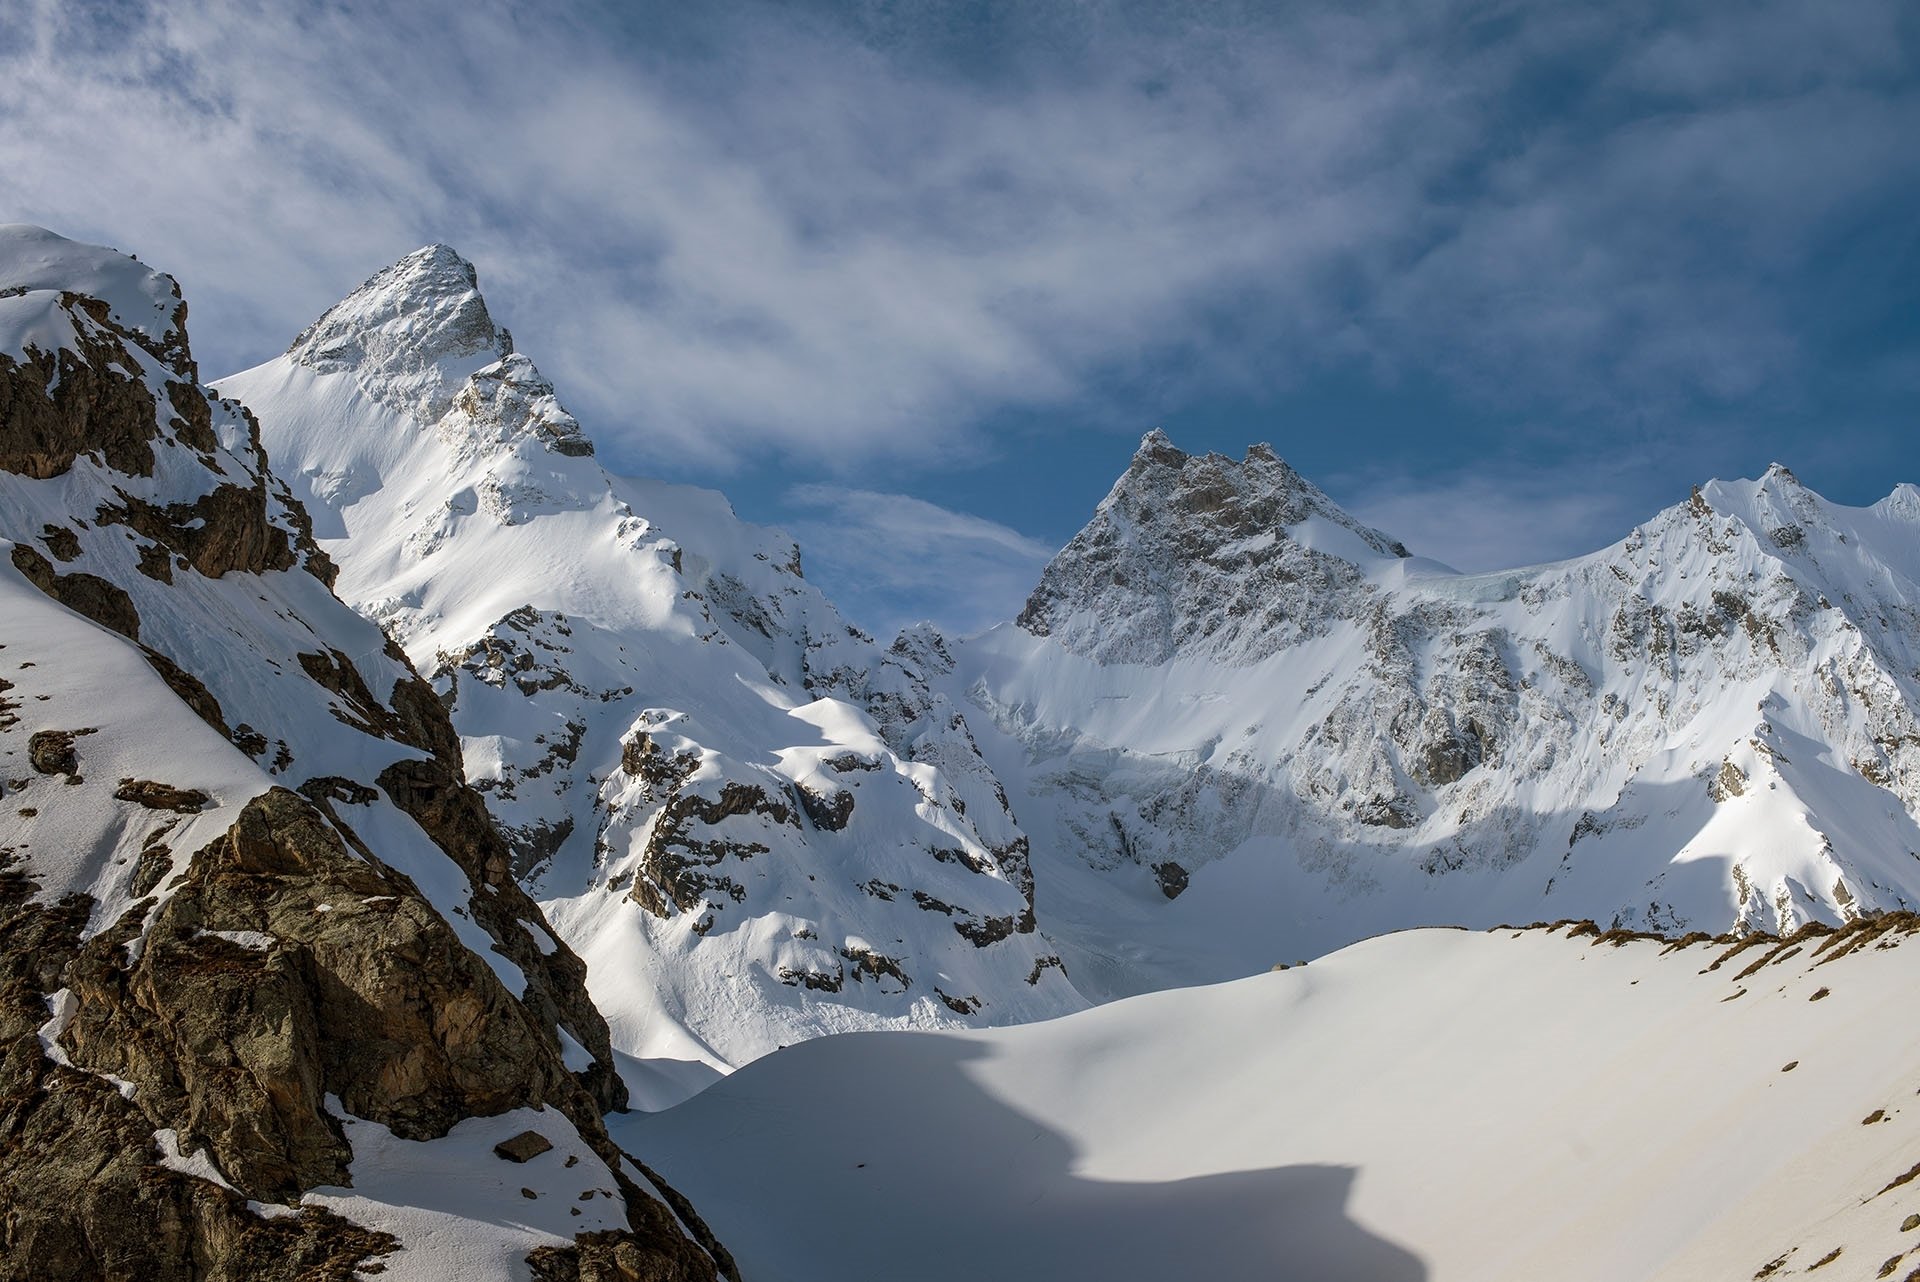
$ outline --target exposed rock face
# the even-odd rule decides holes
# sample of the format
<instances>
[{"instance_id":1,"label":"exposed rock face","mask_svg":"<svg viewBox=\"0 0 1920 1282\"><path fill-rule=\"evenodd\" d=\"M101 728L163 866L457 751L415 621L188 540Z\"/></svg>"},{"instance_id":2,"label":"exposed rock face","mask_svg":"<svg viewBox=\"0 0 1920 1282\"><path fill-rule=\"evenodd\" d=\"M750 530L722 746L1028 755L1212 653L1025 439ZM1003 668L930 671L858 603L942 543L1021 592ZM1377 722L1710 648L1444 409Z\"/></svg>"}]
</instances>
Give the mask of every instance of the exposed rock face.
<instances>
[{"instance_id":1,"label":"exposed rock face","mask_svg":"<svg viewBox=\"0 0 1920 1282\"><path fill-rule=\"evenodd\" d=\"M32 902L32 883L14 870L0 875L0 1041L6 1048L0 1067L0 1278L89 1281L107 1277L150 1278L163 1282L342 1277L393 1252L398 1241L317 1207L268 1220L249 1210L244 1197L207 1179L163 1166L152 1119L103 1077L50 1059L36 1033L48 1021L44 992L57 991L79 952L87 905L73 898L50 905Z\"/></svg>"},{"instance_id":2,"label":"exposed rock face","mask_svg":"<svg viewBox=\"0 0 1920 1282\"><path fill-rule=\"evenodd\" d=\"M314 1204L312 1191L380 1183L379 1155L357 1150L349 1131L377 1127L432 1154L456 1126L520 1109L577 1145L608 1197L577 1228L661 1279L714 1278L725 1253L689 1238L658 1189L642 1186L600 1120L624 1101L605 1023L585 993L585 968L511 878L509 853L471 787L444 707L396 648L327 591L334 569L312 542L307 517L267 469L252 416L197 386L173 282L119 255L12 228L0 230L0 539L11 551L0 571L0 781L0 1034L0 1278L335 1278L427 1244ZM301 1208L268 1217L248 1201ZM444 1179L473 1179L451 1156ZM553 1235L527 1232L522 1255Z\"/></svg>"},{"instance_id":3,"label":"exposed rock face","mask_svg":"<svg viewBox=\"0 0 1920 1282\"><path fill-rule=\"evenodd\" d=\"M598 1109L542 1043L534 1013L507 992L493 972L412 887L373 860L354 856L322 813L292 792L277 788L248 803L227 838L200 852L146 929L138 961L127 965L116 929L93 936L68 979L78 1008L58 1039L75 1063L143 1085L136 1097L157 1121L174 1118L186 1149L207 1145L228 1180L251 1197L282 1202L315 1185L348 1183L349 1152L324 1100L335 1095L350 1114L380 1122L404 1138L434 1139L462 1118L553 1102L590 1130Z\"/></svg>"}]
</instances>

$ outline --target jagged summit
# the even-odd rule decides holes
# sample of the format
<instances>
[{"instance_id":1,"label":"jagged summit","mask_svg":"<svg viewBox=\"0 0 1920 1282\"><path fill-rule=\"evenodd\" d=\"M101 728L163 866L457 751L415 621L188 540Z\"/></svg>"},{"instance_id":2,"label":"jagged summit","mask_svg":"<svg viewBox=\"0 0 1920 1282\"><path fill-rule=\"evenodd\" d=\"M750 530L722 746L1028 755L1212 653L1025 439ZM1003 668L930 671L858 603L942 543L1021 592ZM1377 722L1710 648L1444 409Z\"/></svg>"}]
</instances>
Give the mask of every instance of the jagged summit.
<instances>
[{"instance_id":1,"label":"jagged summit","mask_svg":"<svg viewBox=\"0 0 1920 1282\"><path fill-rule=\"evenodd\" d=\"M594 451L576 419L560 404L553 387L528 357L515 351L509 330L495 323L481 294L474 265L445 244L432 244L415 251L376 274L302 332L289 347L282 362L321 374L350 373L373 399L400 410L422 426L433 426L465 452L498 452L526 440L558 454L584 458Z\"/></svg>"},{"instance_id":2,"label":"jagged summit","mask_svg":"<svg viewBox=\"0 0 1920 1282\"><path fill-rule=\"evenodd\" d=\"M881 650L803 579L791 539L741 522L718 494L607 473L534 364L522 354L441 341L447 332L490 327L465 262L425 250L375 278L288 354L221 383L258 414L269 450L313 512L317 539L341 552L340 595L381 623L436 684L466 745L471 783L484 794L526 886L554 907L556 930L588 951L598 995L632 1054L724 1068L821 1031L1006 1021L1055 1014L1084 1004L1034 925L1025 840L954 704L930 692L913 661ZM399 341L424 333L443 355L437 363L311 361L304 354L338 342ZM688 1091L699 1075L659 1082L656 1102Z\"/></svg>"},{"instance_id":3,"label":"jagged summit","mask_svg":"<svg viewBox=\"0 0 1920 1282\"><path fill-rule=\"evenodd\" d=\"M1402 543L1360 523L1280 457L1268 442L1251 443L1240 461L1214 451L1194 456L1176 447L1164 431L1155 428L1144 435L1126 472L1119 478L1099 511L1124 503L1163 507L1236 539L1259 534L1262 530L1292 527L1317 516L1356 535L1367 550L1347 549L1365 561L1377 556L1409 557Z\"/></svg>"},{"instance_id":4,"label":"jagged summit","mask_svg":"<svg viewBox=\"0 0 1920 1282\"><path fill-rule=\"evenodd\" d=\"M484 352L501 357L512 350L511 337L493 322L480 293L475 266L447 245L437 244L422 247L375 274L296 337L287 354L304 363L353 365L369 359L394 354L414 365L451 354L469 355ZM386 342L367 342L376 336Z\"/></svg>"},{"instance_id":5,"label":"jagged summit","mask_svg":"<svg viewBox=\"0 0 1920 1282\"><path fill-rule=\"evenodd\" d=\"M1246 662L1324 629L1365 597L1368 571L1379 561L1407 558L1402 544L1359 523L1263 444L1251 446L1241 461L1216 453L1189 456L1157 428L1144 436L1130 464L1086 526L1050 563L1017 622L1020 627L1105 663L1153 663L1193 645Z\"/></svg>"},{"instance_id":6,"label":"jagged summit","mask_svg":"<svg viewBox=\"0 0 1920 1282\"><path fill-rule=\"evenodd\" d=\"M486 356L490 362L513 352L510 333L495 324L480 293L475 266L444 244L424 246L374 275L295 338L286 354L300 363L324 369L344 367L386 372L411 372L444 360Z\"/></svg>"}]
</instances>

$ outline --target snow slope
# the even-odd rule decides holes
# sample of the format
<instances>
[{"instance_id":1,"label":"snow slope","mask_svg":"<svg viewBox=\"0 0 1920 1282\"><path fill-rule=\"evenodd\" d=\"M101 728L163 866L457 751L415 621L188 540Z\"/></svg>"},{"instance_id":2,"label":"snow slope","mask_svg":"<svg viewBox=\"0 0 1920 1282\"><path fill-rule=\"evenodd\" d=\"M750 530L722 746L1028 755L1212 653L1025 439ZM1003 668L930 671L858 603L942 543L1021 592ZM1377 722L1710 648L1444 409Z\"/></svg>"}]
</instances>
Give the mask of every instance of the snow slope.
<instances>
[{"instance_id":1,"label":"snow slope","mask_svg":"<svg viewBox=\"0 0 1920 1282\"><path fill-rule=\"evenodd\" d=\"M661 1099L781 1044L832 1030L1019 1022L1084 1005L1032 923L1025 840L955 705L928 688L915 663L875 648L802 577L798 548L780 534L741 523L718 494L608 474L549 384L488 315L471 266L445 247L426 247L379 274L299 337L285 356L219 384L258 414L271 456L313 514L320 543L342 564L339 593L393 634L448 700L473 781L515 847L516 869L566 940L589 961L592 990L624 1054L667 1063L642 1094Z\"/></svg>"},{"instance_id":2,"label":"snow slope","mask_svg":"<svg viewBox=\"0 0 1920 1282\"><path fill-rule=\"evenodd\" d=\"M949 646L955 663L934 684L971 709L977 737L1032 841L1039 917L1081 989L1095 999L1246 974L1401 926L1585 918L1649 929L1791 928L1920 902L1920 491L1904 485L1870 509L1829 504L1778 466L1758 480L1711 483L1607 549L1563 563L1483 575L1458 575L1357 524L1262 445L1241 460L1184 454L1154 432L1088 525L1049 566L1019 622Z\"/></svg>"},{"instance_id":3,"label":"snow slope","mask_svg":"<svg viewBox=\"0 0 1920 1282\"><path fill-rule=\"evenodd\" d=\"M659 1154L663 1173L712 1208L746 1275L790 1279L1298 1278L1326 1282L1720 1279L1905 1276L1920 1259L1920 1180L1902 1183L1920 1152L1920 1029L1899 1017L1920 977L1920 943L1910 916L1892 931L1759 945L1729 957L1726 943L1604 942L1543 929L1488 934L1426 929L1377 938L1285 972L1124 1000L1040 1025L989 1031L824 1038L765 1058L673 1110L623 1119L621 1134Z\"/></svg>"}]
</instances>

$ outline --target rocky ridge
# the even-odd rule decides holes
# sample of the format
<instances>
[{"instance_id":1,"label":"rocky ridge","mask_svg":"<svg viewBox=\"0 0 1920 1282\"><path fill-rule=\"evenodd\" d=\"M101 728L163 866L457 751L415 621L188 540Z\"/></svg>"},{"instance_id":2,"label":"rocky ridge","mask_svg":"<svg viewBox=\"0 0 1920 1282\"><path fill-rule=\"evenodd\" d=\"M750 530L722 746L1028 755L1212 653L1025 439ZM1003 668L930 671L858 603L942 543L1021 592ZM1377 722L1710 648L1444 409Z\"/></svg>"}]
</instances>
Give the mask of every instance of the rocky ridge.
<instances>
[{"instance_id":1,"label":"rocky ridge","mask_svg":"<svg viewBox=\"0 0 1920 1282\"><path fill-rule=\"evenodd\" d=\"M586 994L583 968L511 877L509 855L465 779L458 740L438 699L397 648L330 593L335 568L315 544L304 510L269 471L253 417L198 385L177 285L131 259L30 227L0 229L0 815L0 1016L9 1030L0 1073L0 1277L342 1277L383 1266L426 1277L447 1266L487 1275L706 1278L731 1267L722 1250L609 1138L600 1116L625 1101L606 1026ZM497 1182L462 1155L472 1136L532 1129L548 1137L557 1155L528 1191L547 1211L488 1206ZM458 1260L419 1254L458 1224ZM590 1207L568 1206L570 1184L605 1190ZM451 1200L419 1202L423 1173ZM618 1255L627 1273L593 1272Z\"/></svg>"}]
</instances>

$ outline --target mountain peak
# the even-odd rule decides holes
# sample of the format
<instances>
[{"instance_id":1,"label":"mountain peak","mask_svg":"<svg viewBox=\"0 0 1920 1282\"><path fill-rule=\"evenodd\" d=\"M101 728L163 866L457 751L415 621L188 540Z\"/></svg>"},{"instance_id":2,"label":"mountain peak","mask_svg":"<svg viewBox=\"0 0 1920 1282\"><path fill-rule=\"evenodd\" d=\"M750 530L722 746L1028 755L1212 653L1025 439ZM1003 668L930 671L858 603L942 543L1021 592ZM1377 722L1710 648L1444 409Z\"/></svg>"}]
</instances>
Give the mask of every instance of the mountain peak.
<instances>
[{"instance_id":1,"label":"mountain peak","mask_svg":"<svg viewBox=\"0 0 1920 1282\"><path fill-rule=\"evenodd\" d=\"M1174 446L1169 436L1162 429L1154 428L1142 436L1132 461L1135 469L1151 465L1178 467L1185 463L1189 456Z\"/></svg>"},{"instance_id":2,"label":"mountain peak","mask_svg":"<svg viewBox=\"0 0 1920 1282\"><path fill-rule=\"evenodd\" d=\"M1402 545L1356 521L1264 444L1251 446L1241 461L1216 453L1189 456L1158 429L1145 435L1131 463L1083 530L1050 563L1016 623L1033 635L1054 637L1070 649L1106 663L1155 663L1194 647L1219 653L1234 662L1250 661L1305 636L1318 634L1363 602L1371 564L1409 555Z\"/></svg>"},{"instance_id":3,"label":"mountain peak","mask_svg":"<svg viewBox=\"0 0 1920 1282\"><path fill-rule=\"evenodd\" d=\"M511 335L494 322L481 295L475 266L448 246L438 243L422 247L377 273L297 336L286 354L296 362L322 370L351 369L372 377L417 374L455 362L464 368L443 372L462 376L513 353Z\"/></svg>"}]
</instances>

